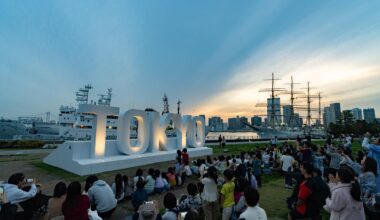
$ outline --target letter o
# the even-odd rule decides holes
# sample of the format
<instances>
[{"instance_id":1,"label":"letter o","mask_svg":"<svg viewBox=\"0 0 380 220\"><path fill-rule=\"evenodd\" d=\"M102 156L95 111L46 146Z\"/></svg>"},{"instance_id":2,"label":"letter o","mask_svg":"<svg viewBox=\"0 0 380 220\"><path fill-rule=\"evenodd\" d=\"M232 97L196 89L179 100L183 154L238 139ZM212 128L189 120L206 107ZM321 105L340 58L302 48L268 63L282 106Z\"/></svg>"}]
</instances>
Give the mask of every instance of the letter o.
<instances>
[{"instance_id":1,"label":"letter o","mask_svg":"<svg viewBox=\"0 0 380 220\"><path fill-rule=\"evenodd\" d=\"M125 154L141 154L146 152L148 148L149 144L149 121L147 113L145 111L132 109L127 111L126 113L119 118L118 135L117 143L119 151ZM130 124L133 117L137 118L138 124L138 134L136 143L134 146L131 142L130 133Z\"/></svg>"}]
</instances>

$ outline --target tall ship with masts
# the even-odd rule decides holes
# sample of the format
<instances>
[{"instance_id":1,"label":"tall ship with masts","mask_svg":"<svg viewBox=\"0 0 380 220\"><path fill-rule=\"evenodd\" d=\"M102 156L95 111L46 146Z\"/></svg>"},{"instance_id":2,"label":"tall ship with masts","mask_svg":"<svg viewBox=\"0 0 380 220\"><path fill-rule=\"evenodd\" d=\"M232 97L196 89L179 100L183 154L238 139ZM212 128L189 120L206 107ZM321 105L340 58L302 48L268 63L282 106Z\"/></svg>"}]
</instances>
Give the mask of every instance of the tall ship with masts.
<instances>
[{"instance_id":1,"label":"tall ship with masts","mask_svg":"<svg viewBox=\"0 0 380 220\"><path fill-rule=\"evenodd\" d=\"M274 73L272 73L272 77L266 80L271 82L271 87L262 89L258 92L266 92L270 95L266 103L258 103L255 107L266 107L267 109L266 114L258 115L266 117L265 121L263 126L255 126L247 124L246 125L256 131L261 138L270 138L274 136L285 138L294 138L298 136L309 136L317 138L325 136L325 134L321 124L321 93L316 94L312 94L310 84L310 82L307 82L307 87L303 89L307 91L299 91L295 89L295 85L298 84L293 81L293 77L291 77L290 88L289 90L282 88L276 87L275 82L279 80L274 77ZM281 95L290 95L289 103L285 104L281 104ZM318 99L318 107L312 107L314 99ZM313 112L318 111L318 118L313 117ZM300 103L299 100L306 100L306 104Z\"/></svg>"}]
</instances>

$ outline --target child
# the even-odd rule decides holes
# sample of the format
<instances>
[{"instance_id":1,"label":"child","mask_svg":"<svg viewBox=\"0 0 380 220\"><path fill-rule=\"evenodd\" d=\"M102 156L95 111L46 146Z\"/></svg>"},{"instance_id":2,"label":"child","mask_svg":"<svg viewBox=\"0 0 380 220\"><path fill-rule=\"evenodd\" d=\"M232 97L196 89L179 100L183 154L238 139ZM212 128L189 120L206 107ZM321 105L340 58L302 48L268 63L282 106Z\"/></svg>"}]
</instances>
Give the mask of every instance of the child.
<instances>
[{"instance_id":1,"label":"child","mask_svg":"<svg viewBox=\"0 0 380 220\"><path fill-rule=\"evenodd\" d=\"M245 211L240 215L239 219L254 219L259 219L266 220L267 218L265 210L259 207L258 205L259 197L259 192L250 186L248 186L244 191L244 196L246 201L247 207L246 211Z\"/></svg>"},{"instance_id":2,"label":"child","mask_svg":"<svg viewBox=\"0 0 380 220\"><path fill-rule=\"evenodd\" d=\"M124 175L123 174L122 180L124 184L125 188L124 186L124 193L125 199L127 199L131 198L131 197L133 193L133 184L130 183L129 180L128 176Z\"/></svg>"},{"instance_id":3,"label":"child","mask_svg":"<svg viewBox=\"0 0 380 220\"><path fill-rule=\"evenodd\" d=\"M160 170L155 170L154 173L154 177L155 181L154 190L155 193L163 193L161 192L165 191L165 186L162 176L161 178L161 174Z\"/></svg>"},{"instance_id":4,"label":"child","mask_svg":"<svg viewBox=\"0 0 380 220\"><path fill-rule=\"evenodd\" d=\"M148 201L148 195L144 188L144 181L143 181L140 179L136 184L136 191L133 193L132 198L132 204L134 208L135 212L137 212L141 204L142 204L146 201Z\"/></svg>"},{"instance_id":5,"label":"child","mask_svg":"<svg viewBox=\"0 0 380 220\"><path fill-rule=\"evenodd\" d=\"M149 195L153 193L154 191L155 183L155 179L153 178L154 174L154 172L155 172L153 168L150 168L148 171L148 176L147 176L145 181L145 185L144 187L146 191Z\"/></svg>"},{"instance_id":6,"label":"child","mask_svg":"<svg viewBox=\"0 0 380 220\"><path fill-rule=\"evenodd\" d=\"M172 188L174 188L176 185L176 179L175 172L173 167L169 167L166 176L171 187Z\"/></svg>"},{"instance_id":7,"label":"child","mask_svg":"<svg viewBox=\"0 0 380 220\"><path fill-rule=\"evenodd\" d=\"M133 179L134 186L134 190L136 190L136 185L139 180L142 180L144 183L145 179L143 175L143 170L139 168L139 169L136 170L136 174L134 178Z\"/></svg>"},{"instance_id":8,"label":"child","mask_svg":"<svg viewBox=\"0 0 380 220\"><path fill-rule=\"evenodd\" d=\"M234 172L232 170L228 169L224 171L224 174L225 182L223 185L221 191L221 204L223 208L223 212L222 217L223 220L229 220L231 216L233 207L235 203L234 198L234 194L235 184L232 180L234 176Z\"/></svg>"}]
</instances>

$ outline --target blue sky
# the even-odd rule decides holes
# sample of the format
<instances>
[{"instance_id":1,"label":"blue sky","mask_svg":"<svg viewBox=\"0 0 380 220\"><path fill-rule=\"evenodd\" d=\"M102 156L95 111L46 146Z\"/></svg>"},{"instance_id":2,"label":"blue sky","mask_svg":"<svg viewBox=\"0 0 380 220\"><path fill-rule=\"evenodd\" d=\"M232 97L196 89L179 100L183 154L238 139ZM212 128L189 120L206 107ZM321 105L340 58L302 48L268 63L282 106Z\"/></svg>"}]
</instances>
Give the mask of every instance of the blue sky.
<instances>
[{"instance_id":1,"label":"blue sky","mask_svg":"<svg viewBox=\"0 0 380 220\"><path fill-rule=\"evenodd\" d=\"M264 102L267 95L257 92L268 84L262 80L269 77L273 71L281 80L278 86L285 87L292 74L301 89L310 80L315 92L322 91L325 105L335 101L341 102L343 109L355 107L375 107L380 117L380 90L378 86L380 82L380 1L195 1L0 1L0 116L7 118L37 114L49 111L56 116L60 105L75 105L75 91L88 82L94 86L92 99L97 99L97 94L106 92L107 88L112 87L114 91L113 105L118 106L124 111L130 108L144 109L149 106L161 111L163 93L167 92L172 112L179 97L183 102L183 113L229 116L242 115L251 116L266 110L255 107L256 103ZM288 102L288 97L282 96L283 103Z\"/></svg>"}]
</instances>

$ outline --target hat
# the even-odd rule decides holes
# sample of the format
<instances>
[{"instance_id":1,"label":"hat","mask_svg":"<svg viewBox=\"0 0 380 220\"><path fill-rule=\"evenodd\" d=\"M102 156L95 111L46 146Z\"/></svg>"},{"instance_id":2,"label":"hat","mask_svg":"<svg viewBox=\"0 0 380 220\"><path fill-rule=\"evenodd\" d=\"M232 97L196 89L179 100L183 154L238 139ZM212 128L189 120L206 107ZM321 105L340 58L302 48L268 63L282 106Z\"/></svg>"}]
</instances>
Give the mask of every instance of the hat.
<instances>
[{"instance_id":1,"label":"hat","mask_svg":"<svg viewBox=\"0 0 380 220\"><path fill-rule=\"evenodd\" d=\"M155 220L157 216L158 212L155 205L152 203L145 203L140 206L138 211L139 215L139 220Z\"/></svg>"}]
</instances>

